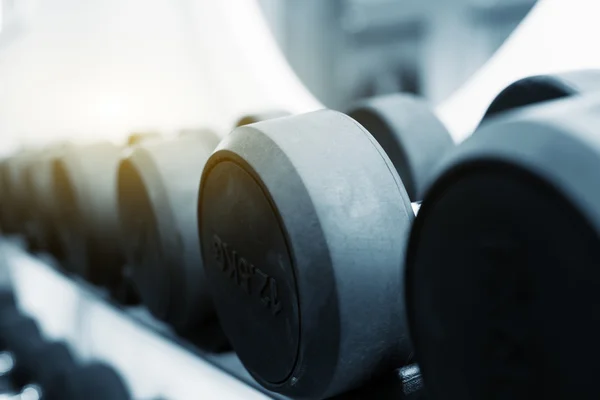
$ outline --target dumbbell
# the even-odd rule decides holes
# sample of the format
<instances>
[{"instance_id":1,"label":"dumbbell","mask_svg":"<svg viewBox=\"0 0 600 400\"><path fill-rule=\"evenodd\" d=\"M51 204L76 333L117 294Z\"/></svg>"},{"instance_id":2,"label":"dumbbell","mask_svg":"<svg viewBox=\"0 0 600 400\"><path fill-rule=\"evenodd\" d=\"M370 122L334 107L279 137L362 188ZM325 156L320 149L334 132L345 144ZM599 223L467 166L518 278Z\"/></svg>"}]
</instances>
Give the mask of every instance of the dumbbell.
<instances>
[{"instance_id":1,"label":"dumbbell","mask_svg":"<svg viewBox=\"0 0 600 400\"><path fill-rule=\"evenodd\" d=\"M64 149L61 157L53 162L52 169L54 190L58 207L57 212L60 222L58 229L61 241L65 251L65 265L67 269L82 276L95 284L111 287L119 285L122 278L122 269L124 262L118 235L118 222L116 210L116 171L122 148L109 142L100 142L95 144L71 145Z\"/></svg>"},{"instance_id":2,"label":"dumbbell","mask_svg":"<svg viewBox=\"0 0 600 400\"><path fill-rule=\"evenodd\" d=\"M132 267L133 279L142 300L154 316L169 323L182 333L189 333L199 326L215 320L212 302L205 285L199 250L196 217L198 185L204 163L220 140L214 132L207 130L184 131L178 138L157 142L145 143L132 150L128 157L121 161L118 171L118 201L121 224L128 263Z\"/></svg>"},{"instance_id":3,"label":"dumbbell","mask_svg":"<svg viewBox=\"0 0 600 400\"><path fill-rule=\"evenodd\" d=\"M474 399L498 397L514 398L592 399L600 396L594 372L599 353L597 343L600 327L596 312L600 302L597 290L598 239L600 230L600 196L596 171L600 168L600 143L596 132L600 122L598 94L561 100L512 113L485 125L437 167L410 236L406 265L406 298L410 330L430 399L445 399L450 388L457 398Z\"/></svg>"},{"instance_id":4,"label":"dumbbell","mask_svg":"<svg viewBox=\"0 0 600 400\"><path fill-rule=\"evenodd\" d=\"M23 233L30 208L31 197L27 191L26 178L26 172L28 167L38 154L39 150L35 149L23 149L5 160L2 167L4 177L2 186L3 192L2 226L5 233Z\"/></svg>"},{"instance_id":5,"label":"dumbbell","mask_svg":"<svg viewBox=\"0 0 600 400\"><path fill-rule=\"evenodd\" d=\"M404 98L405 108L397 108L395 120L370 118L373 114L350 113L370 127L378 140L394 158L396 168L403 175L401 181L383 150L370 134L348 117L328 111L252 125L234 131L219 147L208 162L202 178L198 214L204 263L221 322L239 356L254 377L267 388L294 397L319 398L334 395L359 385L381 372L410 361L411 349L403 319L403 302L397 292L402 286L403 244L413 217L410 200L403 183L407 174L417 177L415 188L436 159L453 146L444 128L429 109L413 99ZM418 162L418 155L400 161L398 155L420 146L427 162ZM372 105L378 115L391 115L388 100ZM367 267L377 268L376 272L366 272ZM369 321L369 329L363 329L365 321Z\"/></svg>"},{"instance_id":6,"label":"dumbbell","mask_svg":"<svg viewBox=\"0 0 600 400\"><path fill-rule=\"evenodd\" d=\"M105 364L99 363L93 363L84 366L80 366L73 368L66 374L62 374L44 394L46 399L51 400L130 400L131 396L127 387L117 372L111 367Z\"/></svg>"},{"instance_id":7,"label":"dumbbell","mask_svg":"<svg viewBox=\"0 0 600 400\"><path fill-rule=\"evenodd\" d=\"M63 151L68 145L64 143L58 143L49 146L41 151L38 157L32 161L27 170L27 191L31 197L29 214L31 218L27 226L28 230L26 234L33 247L51 254L58 260L64 260L63 245L60 240L58 227L61 222L57 214L58 206L53 185L53 165L61 156Z\"/></svg>"}]
</instances>

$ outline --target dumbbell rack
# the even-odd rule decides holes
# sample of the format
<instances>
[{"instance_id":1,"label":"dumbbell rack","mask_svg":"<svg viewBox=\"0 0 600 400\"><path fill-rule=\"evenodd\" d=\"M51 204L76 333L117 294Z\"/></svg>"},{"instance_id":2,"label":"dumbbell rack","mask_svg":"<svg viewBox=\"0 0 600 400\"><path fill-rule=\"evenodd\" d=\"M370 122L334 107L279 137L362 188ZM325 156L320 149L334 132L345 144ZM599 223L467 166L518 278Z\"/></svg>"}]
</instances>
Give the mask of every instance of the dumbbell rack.
<instances>
[{"instance_id":1,"label":"dumbbell rack","mask_svg":"<svg viewBox=\"0 0 600 400\"><path fill-rule=\"evenodd\" d=\"M114 367L122 375L135 399L184 399L199 398L256 399L283 398L266 392L255 383L234 354L217 355L205 353L184 342L142 310L134 308L126 310L112 303L96 288L83 281L77 281L62 274L52 267L52 261L43 255L33 255L26 252L18 239L8 238L0 241L0 250L3 259L1 268L8 270L19 304L23 311L37 320L41 328L49 338L66 340L82 359L103 361Z\"/></svg>"}]
</instances>

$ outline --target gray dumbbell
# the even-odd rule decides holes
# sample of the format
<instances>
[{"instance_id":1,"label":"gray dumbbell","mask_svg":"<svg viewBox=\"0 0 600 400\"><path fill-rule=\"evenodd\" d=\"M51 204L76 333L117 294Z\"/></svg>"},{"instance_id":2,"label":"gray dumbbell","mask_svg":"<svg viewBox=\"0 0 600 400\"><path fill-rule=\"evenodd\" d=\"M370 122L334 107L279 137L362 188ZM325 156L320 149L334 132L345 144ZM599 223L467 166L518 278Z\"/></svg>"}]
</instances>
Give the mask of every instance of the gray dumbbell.
<instances>
[{"instance_id":1,"label":"gray dumbbell","mask_svg":"<svg viewBox=\"0 0 600 400\"><path fill-rule=\"evenodd\" d=\"M404 255L404 246L392 244L407 235L413 216L411 202L391 160L370 133L353 119L341 113L325 110L298 116L281 118L238 128L222 141L207 163L202 177L198 207L198 219L204 265L220 321L238 355L251 374L268 389L293 397L321 398L335 395L361 385L373 376L402 365L410 360L411 349L401 316L405 312L396 290L402 284L401 265ZM369 320L369 329L364 329L364 322Z\"/></svg>"},{"instance_id":2,"label":"gray dumbbell","mask_svg":"<svg viewBox=\"0 0 600 400\"><path fill-rule=\"evenodd\" d=\"M29 166L35 159L39 153L39 150L33 149L23 149L10 157L3 162L2 167L3 182L2 183L3 196L2 223L3 231L7 233L23 233L29 215L30 203L32 199L31 194L27 192L28 187L27 182L27 171Z\"/></svg>"},{"instance_id":3,"label":"gray dumbbell","mask_svg":"<svg viewBox=\"0 0 600 400\"><path fill-rule=\"evenodd\" d=\"M132 268L134 281L143 302L156 317L169 323L182 333L189 333L200 327L205 331L207 323L216 322L212 301L205 283L198 242L196 210L199 182L204 164L220 140L214 132L206 130L185 131L176 139L139 145L120 164L118 176L118 193L119 211L128 264Z\"/></svg>"},{"instance_id":4,"label":"gray dumbbell","mask_svg":"<svg viewBox=\"0 0 600 400\"><path fill-rule=\"evenodd\" d=\"M434 113L431 106L420 97L408 94L394 94L365 100L350 108L348 115L357 121L371 133L384 149L394 164L412 201L418 201L423 190L422 186L436 162L446 153L454 148L454 143L448 131Z\"/></svg>"},{"instance_id":5,"label":"gray dumbbell","mask_svg":"<svg viewBox=\"0 0 600 400\"><path fill-rule=\"evenodd\" d=\"M58 260L63 260L64 256L63 245L59 238L59 232L60 220L57 214L58 205L53 186L53 163L59 159L67 145L60 143L49 146L41 151L35 159L28 165L27 172L28 179L26 180L27 190L31 197L28 214L30 218L27 222L25 233L33 248L50 253Z\"/></svg>"},{"instance_id":6,"label":"gray dumbbell","mask_svg":"<svg viewBox=\"0 0 600 400\"><path fill-rule=\"evenodd\" d=\"M125 259L121 245L120 230L117 209L117 170L123 147L107 142L100 142L95 144L81 145L71 145L64 149L60 158L55 160L52 165L53 187L56 198L59 234L65 253L65 265L67 269L83 277L93 283L115 289L122 284Z\"/></svg>"},{"instance_id":7,"label":"gray dumbbell","mask_svg":"<svg viewBox=\"0 0 600 400\"><path fill-rule=\"evenodd\" d=\"M600 395L594 371L600 351L597 342L600 329L596 312L599 306L597 266L600 261L600 196L597 173L600 168L600 142L596 131L600 125L600 99L597 94L558 101L515 112L487 123L437 167L410 236L406 266L406 297L411 334L430 399L445 399L450 389L456 398L471 399L489 398L501 395L507 398L597 399Z\"/></svg>"}]
</instances>

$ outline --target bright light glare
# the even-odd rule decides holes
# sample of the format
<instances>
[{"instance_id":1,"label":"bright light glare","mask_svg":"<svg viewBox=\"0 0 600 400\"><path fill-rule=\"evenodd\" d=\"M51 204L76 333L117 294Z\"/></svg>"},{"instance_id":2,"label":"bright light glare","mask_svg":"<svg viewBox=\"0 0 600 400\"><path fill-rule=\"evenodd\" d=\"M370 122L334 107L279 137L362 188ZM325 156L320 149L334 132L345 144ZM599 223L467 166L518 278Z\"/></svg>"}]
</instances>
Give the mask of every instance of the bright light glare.
<instances>
[{"instance_id":1,"label":"bright light glare","mask_svg":"<svg viewBox=\"0 0 600 400\"><path fill-rule=\"evenodd\" d=\"M242 114L273 109L282 109L293 112L307 112L322 107L293 73L271 34L257 2L246 0L183 0L176 2L169 0L56 0L49 2L38 2L21 33L2 49L0 63L0 137L5 147L11 138L18 137L28 142L39 143L67 137L122 138L132 130L147 129L170 132L187 127L210 128L225 136Z\"/></svg>"}]
</instances>

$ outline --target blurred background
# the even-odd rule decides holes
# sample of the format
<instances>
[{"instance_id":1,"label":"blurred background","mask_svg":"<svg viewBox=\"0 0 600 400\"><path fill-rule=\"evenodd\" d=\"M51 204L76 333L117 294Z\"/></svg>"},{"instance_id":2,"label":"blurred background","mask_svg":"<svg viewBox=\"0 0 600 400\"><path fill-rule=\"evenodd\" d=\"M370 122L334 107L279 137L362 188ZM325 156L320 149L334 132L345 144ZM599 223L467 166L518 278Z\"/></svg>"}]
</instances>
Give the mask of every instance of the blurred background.
<instances>
[{"instance_id":1,"label":"blurred background","mask_svg":"<svg viewBox=\"0 0 600 400\"><path fill-rule=\"evenodd\" d=\"M294 70L314 94L329 107L343 109L351 102L361 98L400 91L412 92L424 96L436 105L445 99L492 55L535 4L535 0L274 0L259 0L273 33Z\"/></svg>"},{"instance_id":2,"label":"blurred background","mask_svg":"<svg viewBox=\"0 0 600 400\"><path fill-rule=\"evenodd\" d=\"M253 19L245 9L236 16L231 7L241 8L245 1L146 0L0 0L0 152L22 142L37 143L61 137L119 137L131 130L167 130L206 126L225 132L241 112L286 107L297 113L306 109L288 107L277 87L265 86L272 60L252 59L253 46L261 46L253 35L243 38L247 22ZM401 91L423 95L436 105L446 98L490 57L533 6L536 0L257 0L276 43L293 70L312 94L327 107L343 110L352 102L364 97ZM231 44L240 38L222 39L227 28L247 41L236 49ZM216 25L218 7L232 25ZM258 84L250 85L249 73Z\"/></svg>"}]
</instances>

